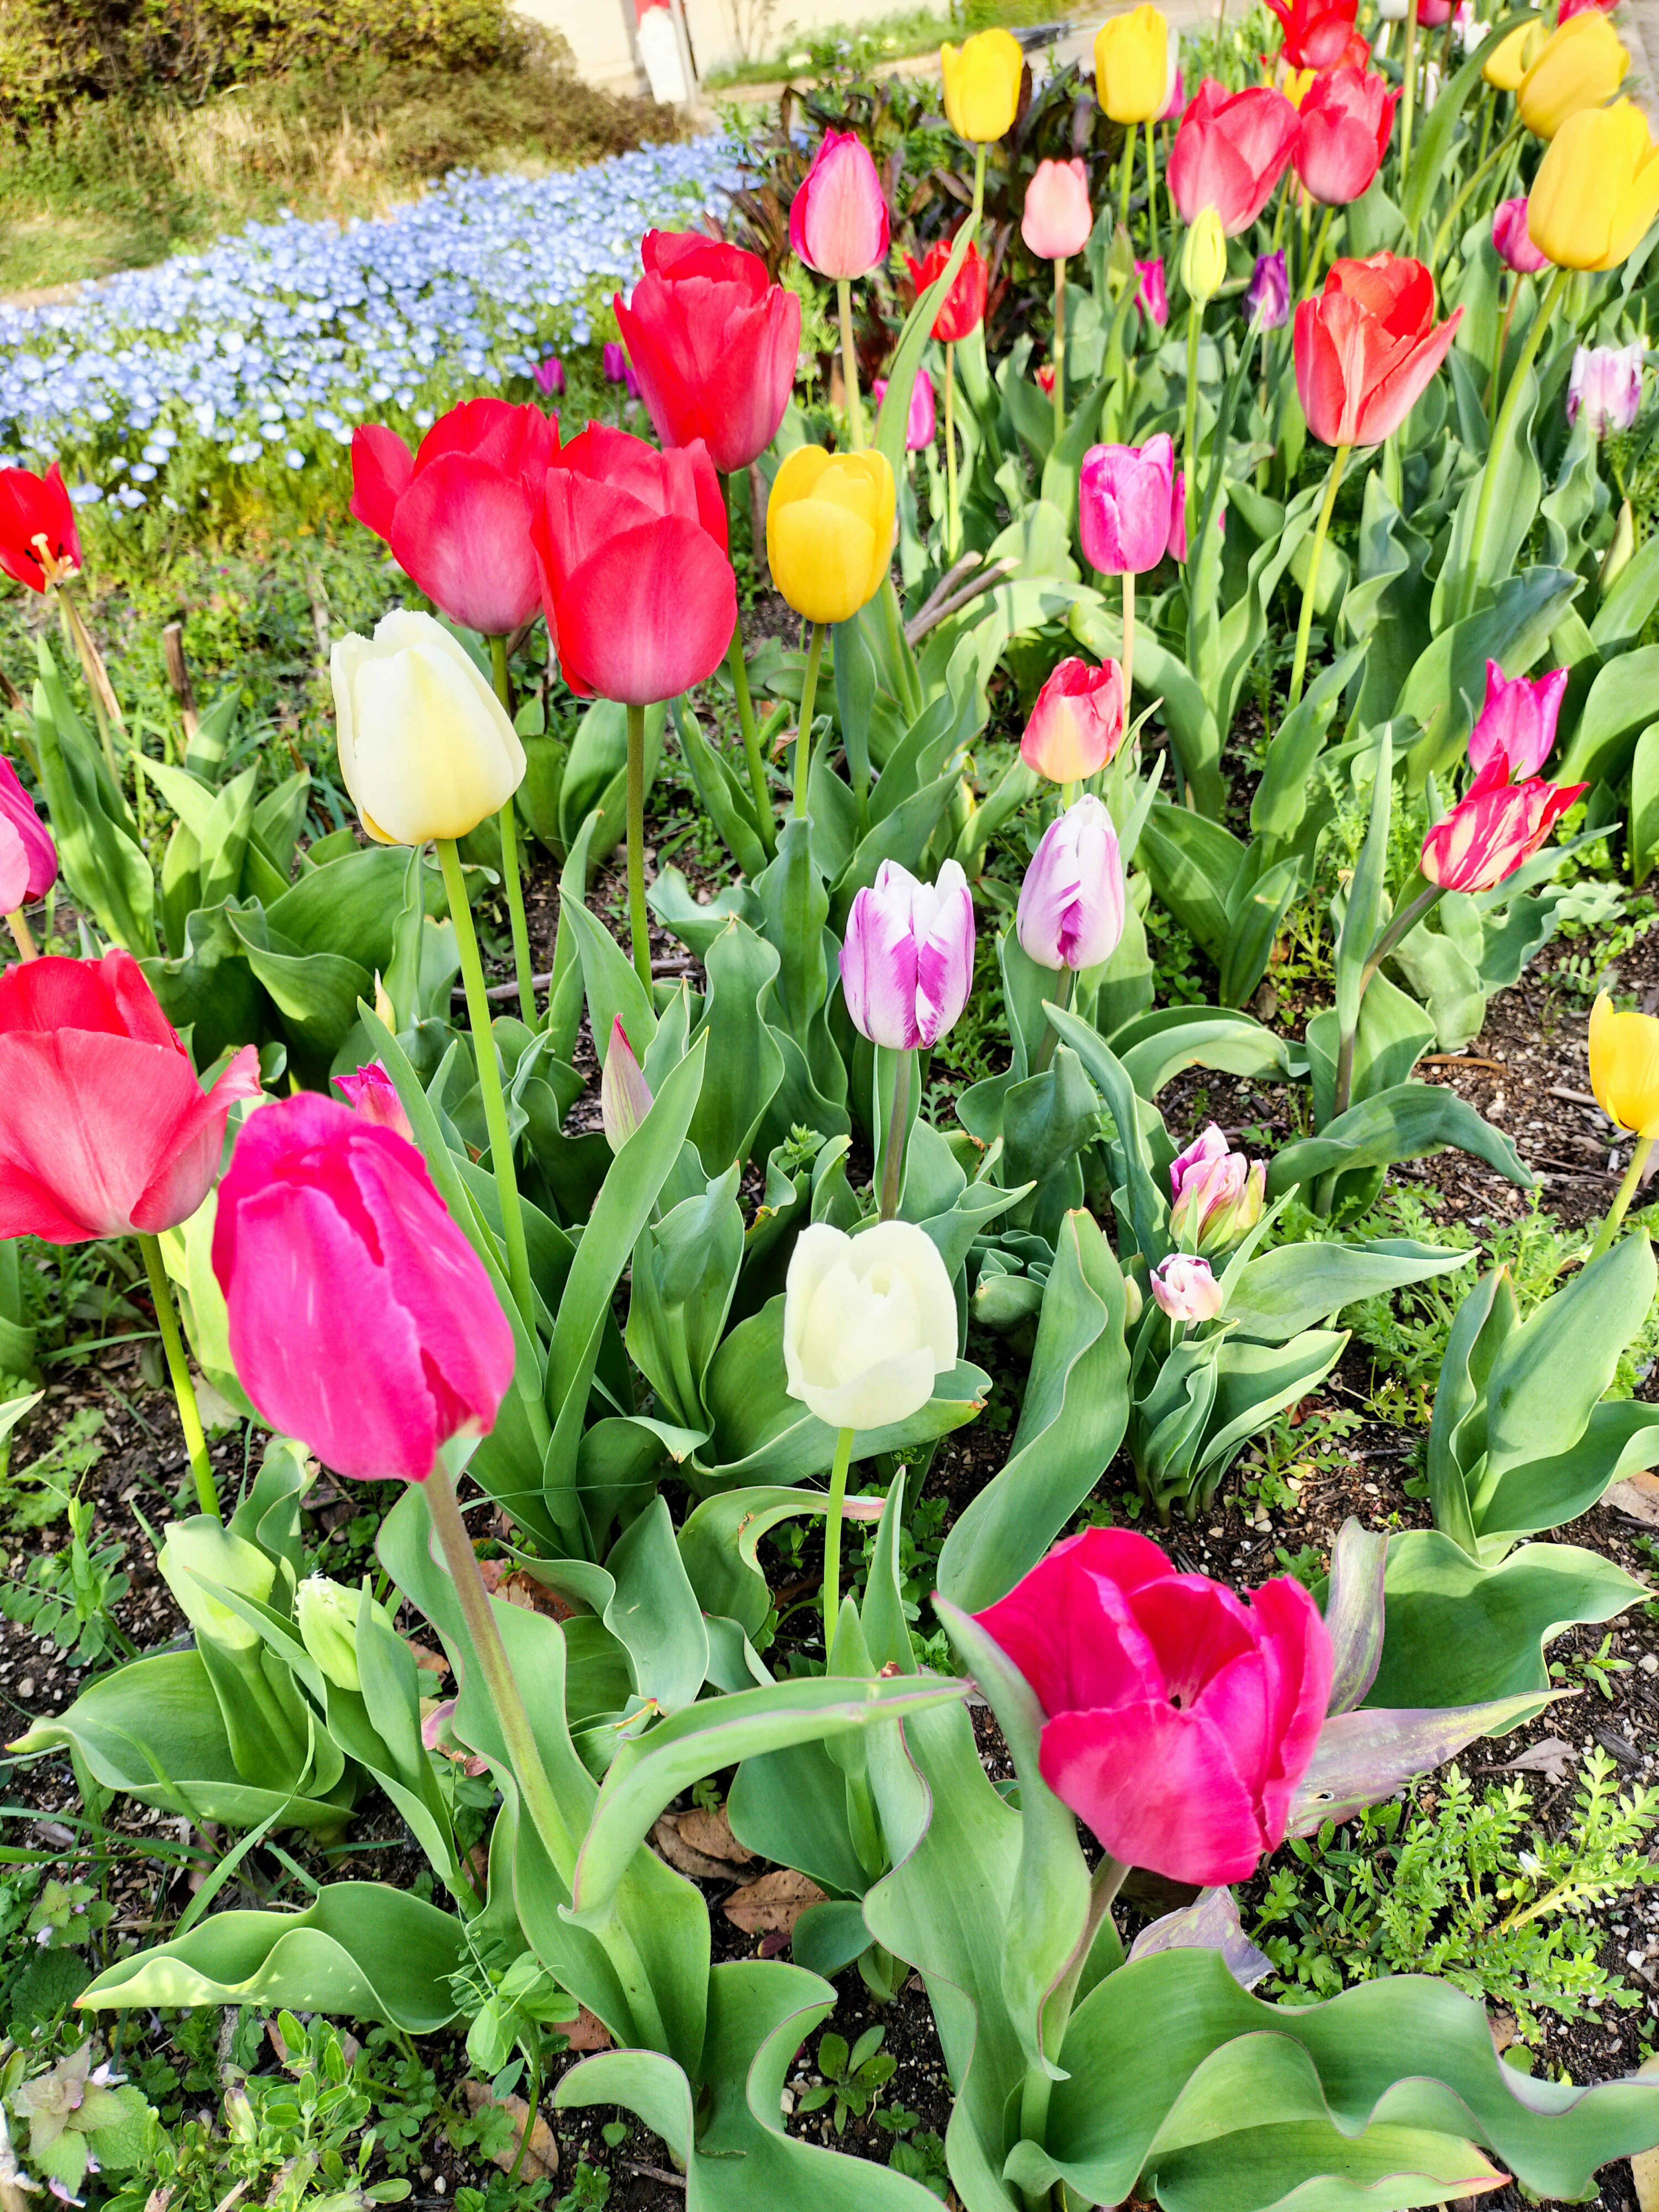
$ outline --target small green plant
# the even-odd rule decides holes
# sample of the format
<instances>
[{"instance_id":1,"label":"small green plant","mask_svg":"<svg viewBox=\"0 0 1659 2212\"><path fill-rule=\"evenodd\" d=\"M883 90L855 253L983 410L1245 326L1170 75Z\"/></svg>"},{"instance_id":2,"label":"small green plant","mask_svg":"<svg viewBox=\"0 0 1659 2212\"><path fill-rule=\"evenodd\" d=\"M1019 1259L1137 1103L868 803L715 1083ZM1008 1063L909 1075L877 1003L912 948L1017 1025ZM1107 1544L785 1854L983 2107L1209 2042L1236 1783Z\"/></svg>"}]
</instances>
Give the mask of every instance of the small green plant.
<instances>
[{"instance_id":1,"label":"small green plant","mask_svg":"<svg viewBox=\"0 0 1659 2212\"><path fill-rule=\"evenodd\" d=\"M1617 1765L1598 1747L1585 1753L1572 1817L1565 1835L1553 1840L1532 1826L1530 1793L1522 1779L1478 1793L1456 1765L1450 1766L1411 1811L1399 1800L1287 1845L1296 1863L1274 1869L1253 1933L1273 1964L1287 2001L1313 2002L1352 1983L1397 1973L1437 1974L1471 1995L1513 2011L1525 2037L1536 2034L1540 2009L1576 2019L1591 2002L1630 2008L1641 1999L1600 1965L1597 1916L1578 1917L1622 1893L1659 1880L1644 1843L1659 1820L1659 1789L1616 1793Z\"/></svg>"},{"instance_id":2,"label":"small green plant","mask_svg":"<svg viewBox=\"0 0 1659 2212\"><path fill-rule=\"evenodd\" d=\"M22 2050L13 2051L0 2073L0 2097L25 2131L18 2148L28 2167L58 2195L71 2202L94 2162L100 2169L131 2169L140 2165L149 2116L145 2098L105 2063L94 2066L95 2047L90 2039L47 2066L30 2073L31 2054Z\"/></svg>"},{"instance_id":3,"label":"small green plant","mask_svg":"<svg viewBox=\"0 0 1659 2212\"><path fill-rule=\"evenodd\" d=\"M101 1410L84 1406L72 1413L44 1450L24 1468L8 1474L0 1486L0 1522L13 1529L27 1530L49 1526L64 1515L70 1498L83 1478L103 1455L104 1446L96 1439L105 1420Z\"/></svg>"},{"instance_id":4,"label":"small green plant","mask_svg":"<svg viewBox=\"0 0 1659 2212\"><path fill-rule=\"evenodd\" d=\"M130 1577L119 1570L126 1548L121 1540L93 1543L94 1504L64 1493L64 1506L69 1519L69 1540L58 1550L34 1553L24 1560L20 1577L0 1586L0 1611L37 1637L50 1639L78 1666L95 1665L114 1650L132 1659L140 1655L116 1622L113 1610L130 1588Z\"/></svg>"},{"instance_id":5,"label":"small green plant","mask_svg":"<svg viewBox=\"0 0 1659 2212\"><path fill-rule=\"evenodd\" d=\"M1567 1680L1575 1674L1585 1686L1593 1687L1608 1703L1613 1702L1614 1692L1612 1677L1632 1669L1632 1662L1611 1656L1612 1636L1610 1632L1603 1638L1595 1652L1552 1662L1549 1670L1552 1679L1560 1681Z\"/></svg>"},{"instance_id":6,"label":"small green plant","mask_svg":"<svg viewBox=\"0 0 1659 2212\"><path fill-rule=\"evenodd\" d=\"M833 2122L836 2134L842 2132L848 2112L863 2118L880 2089L896 2071L896 2060L880 2048L886 2031L879 2025L866 2031L851 2048L839 2033L830 2031L821 2039L817 2059L821 2081L801 2094L796 2108L803 2116L834 2101Z\"/></svg>"},{"instance_id":7,"label":"small green plant","mask_svg":"<svg viewBox=\"0 0 1659 2212\"><path fill-rule=\"evenodd\" d=\"M609 2201L612 2182L607 2170L593 2166L586 2160L578 2160L571 2189L558 2199L553 2212L602 2212Z\"/></svg>"}]
</instances>

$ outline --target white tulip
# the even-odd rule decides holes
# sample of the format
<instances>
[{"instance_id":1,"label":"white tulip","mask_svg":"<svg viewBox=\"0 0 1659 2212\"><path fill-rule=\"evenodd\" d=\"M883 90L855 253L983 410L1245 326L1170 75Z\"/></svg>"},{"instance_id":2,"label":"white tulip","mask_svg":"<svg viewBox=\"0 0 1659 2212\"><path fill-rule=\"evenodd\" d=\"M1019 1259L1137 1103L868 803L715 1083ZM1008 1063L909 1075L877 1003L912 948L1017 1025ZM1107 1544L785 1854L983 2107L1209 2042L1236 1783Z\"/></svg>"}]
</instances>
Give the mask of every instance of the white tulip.
<instances>
[{"instance_id":1,"label":"white tulip","mask_svg":"<svg viewBox=\"0 0 1659 2212\"><path fill-rule=\"evenodd\" d=\"M495 691L460 644L430 616L398 608L380 619L372 639L349 633L333 646L331 661L339 761L343 781L368 832L381 843L413 845L464 836L506 804L522 780L527 765L522 745Z\"/></svg>"},{"instance_id":2,"label":"white tulip","mask_svg":"<svg viewBox=\"0 0 1659 2212\"><path fill-rule=\"evenodd\" d=\"M919 1410L933 1395L934 1377L955 1365L958 1317L949 1275L932 1239L915 1224L890 1219L854 1237L822 1222L808 1226L795 1244L787 1278L783 1341L788 1391L830 1427L870 1431L900 1422Z\"/></svg>"}]
</instances>

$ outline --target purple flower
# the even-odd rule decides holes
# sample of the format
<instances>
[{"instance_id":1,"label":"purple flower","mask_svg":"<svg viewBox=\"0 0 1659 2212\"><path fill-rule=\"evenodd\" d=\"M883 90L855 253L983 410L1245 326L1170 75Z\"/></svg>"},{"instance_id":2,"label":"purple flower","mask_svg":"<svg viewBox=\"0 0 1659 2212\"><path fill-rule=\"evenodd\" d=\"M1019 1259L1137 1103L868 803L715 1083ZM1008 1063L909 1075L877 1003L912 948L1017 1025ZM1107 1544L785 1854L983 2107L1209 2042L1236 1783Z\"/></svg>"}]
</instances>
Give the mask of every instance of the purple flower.
<instances>
[{"instance_id":1,"label":"purple flower","mask_svg":"<svg viewBox=\"0 0 1659 2212\"><path fill-rule=\"evenodd\" d=\"M933 379L927 367L919 368L912 389L906 432L907 450L913 452L925 451L933 445L936 433L936 393ZM889 380L877 378L872 389L878 410L884 403Z\"/></svg>"},{"instance_id":2,"label":"purple flower","mask_svg":"<svg viewBox=\"0 0 1659 2212\"><path fill-rule=\"evenodd\" d=\"M1155 1301L1164 1314L1176 1322L1196 1323L1212 1319L1219 1311L1223 1302L1221 1288L1206 1259L1182 1253L1171 1254L1151 1271L1151 1289Z\"/></svg>"},{"instance_id":3,"label":"purple flower","mask_svg":"<svg viewBox=\"0 0 1659 2212\"><path fill-rule=\"evenodd\" d=\"M544 396L562 396L566 388L566 378L562 359L556 356L551 356L535 364L532 369L533 379L538 391Z\"/></svg>"},{"instance_id":4,"label":"purple flower","mask_svg":"<svg viewBox=\"0 0 1659 2212\"><path fill-rule=\"evenodd\" d=\"M1125 882L1117 840L1108 809L1094 794L1085 793L1048 827L1029 865L1019 895L1015 928L1021 946L1036 964L1052 970L1091 969L1109 959L1121 936L1125 921Z\"/></svg>"},{"instance_id":5,"label":"purple flower","mask_svg":"<svg viewBox=\"0 0 1659 2212\"><path fill-rule=\"evenodd\" d=\"M1508 762L1508 781L1517 783L1539 773L1554 744L1559 714L1570 675L1566 668L1552 671L1540 679L1505 679L1498 662L1487 660L1486 699L1469 737L1469 761L1478 775L1500 753Z\"/></svg>"},{"instance_id":6,"label":"purple flower","mask_svg":"<svg viewBox=\"0 0 1659 2212\"><path fill-rule=\"evenodd\" d=\"M1570 424L1575 423L1582 409L1586 414L1592 433L1598 438L1632 428L1640 409L1645 349L1639 340L1625 348L1578 348L1570 376L1566 408Z\"/></svg>"},{"instance_id":7,"label":"purple flower","mask_svg":"<svg viewBox=\"0 0 1659 2212\"><path fill-rule=\"evenodd\" d=\"M1151 325L1162 329L1169 321L1169 307L1165 275L1163 260L1160 257L1149 260L1135 263L1139 279L1136 303Z\"/></svg>"},{"instance_id":8,"label":"purple flower","mask_svg":"<svg viewBox=\"0 0 1659 2212\"><path fill-rule=\"evenodd\" d=\"M971 985L975 941L972 897L962 867L953 860L945 862L934 885L923 884L891 860L883 861L873 884L860 890L854 901L839 960L847 1012L859 1032L876 1044L899 1050L930 1047L952 1027L963 1010Z\"/></svg>"},{"instance_id":9,"label":"purple flower","mask_svg":"<svg viewBox=\"0 0 1659 2212\"><path fill-rule=\"evenodd\" d=\"M1259 319L1261 329L1271 330L1281 327L1289 319L1290 298L1285 251L1282 249L1259 256L1244 297L1247 315Z\"/></svg>"},{"instance_id":10,"label":"purple flower","mask_svg":"<svg viewBox=\"0 0 1659 2212\"><path fill-rule=\"evenodd\" d=\"M606 381L614 385L626 382L629 374L625 350L620 342L612 341L605 343L602 349L602 364L604 376Z\"/></svg>"}]
</instances>

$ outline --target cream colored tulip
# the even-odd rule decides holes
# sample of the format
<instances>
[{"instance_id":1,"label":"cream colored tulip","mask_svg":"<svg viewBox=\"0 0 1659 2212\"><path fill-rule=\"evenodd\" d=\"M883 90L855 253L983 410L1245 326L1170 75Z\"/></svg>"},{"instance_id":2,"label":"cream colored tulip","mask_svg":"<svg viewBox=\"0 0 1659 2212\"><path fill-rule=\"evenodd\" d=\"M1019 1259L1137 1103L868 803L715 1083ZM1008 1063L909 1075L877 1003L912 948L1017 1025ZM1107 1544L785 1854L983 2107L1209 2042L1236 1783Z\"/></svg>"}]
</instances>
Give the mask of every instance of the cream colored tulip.
<instances>
[{"instance_id":1,"label":"cream colored tulip","mask_svg":"<svg viewBox=\"0 0 1659 2212\"><path fill-rule=\"evenodd\" d=\"M177 1604L193 1630L224 1648L250 1651L262 1643L260 1633L237 1612L203 1585L208 1582L257 1602L269 1600L276 1573L271 1560L254 1545L204 1515L169 1526L156 1556L156 1563Z\"/></svg>"},{"instance_id":2,"label":"cream colored tulip","mask_svg":"<svg viewBox=\"0 0 1659 2212\"><path fill-rule=\"evenodd\" d=\"M349 634L334 646L331 661L339 761L343 781L368 834L381 843L412 845L464 836L501 808L522 781L526 764L522 745L491 686L459 642L434 617L400 608L382 617L371 639Z\"/></svg>"},{"instance_id":3,"label":"cream colored tulip","mask_svg":"<svg viewBox=\"0 0 1659 2212\"><path fill-rule=\"evenodd\" d=\"M852 1237L825 1223L812 1224L798 1238L787 1276L783 1344L787 1390L830 1427L870 1432L904 1420L925 1405L933 1394L934 1377L953 1367L957 1356L957 1313L949 1276L933 1241L919 1226L901 1220L888 1220Z\"/></svg>"}]
</instances>

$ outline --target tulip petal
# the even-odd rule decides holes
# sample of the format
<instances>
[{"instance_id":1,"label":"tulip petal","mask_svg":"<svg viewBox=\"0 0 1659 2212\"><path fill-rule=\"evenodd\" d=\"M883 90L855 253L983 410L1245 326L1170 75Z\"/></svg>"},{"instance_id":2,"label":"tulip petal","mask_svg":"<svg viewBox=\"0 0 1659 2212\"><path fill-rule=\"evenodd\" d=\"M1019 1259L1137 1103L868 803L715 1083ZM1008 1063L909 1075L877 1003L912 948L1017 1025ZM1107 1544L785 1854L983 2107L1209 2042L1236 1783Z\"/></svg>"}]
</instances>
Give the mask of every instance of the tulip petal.
<instances>
[{"instance_id":1,"label":"tulip petal","mask_svg":"<svg viewBox=\"0 0 1659 2212\"><path fill-rule=\"evenodd\" d=\"M389 544L397 503L408 487L413 473L414 459L402 437L384 425L365 424L354 428L351 447L353 490L349 512Z\"/></svg>"},{"instance_id":2,"label":"tulip petal","mask_svg":"<svg viewBox=\"0 0 1659 2212\"><path fill-rule=\"evenodd\" d=\"M1265 1848L1265 1835L1253 1801L1233 1762L1227 1740L1200 1715L1149 1701L1102 1710L1066 1712L1050 1719L1042 1729L1039 1764L1044 1780L1115 1856L1131 1865L1204 1887L1243 1881L1254 1872Z\"/></svg>"},{"instance_id":3,"label":"tulip petal","mask_svg":"<svg viewBox=\"0 0 1659 2212\"><path fill-rule=\"evenodd\" d=\"M257 1048L246 1045L233 1056L207 1095L199 1093L171 1131L167 1155L132 1207L132 1220L135 1230L155 1234L189 1218L202 1203L217 1173L228 1110L234 1103L258 1097L261 1089Z\"/></svg>"},{"instance_id":4,"label":"tulip petal","mask_svg":"<svg viewBox=\"0 0 1659 2212\"><path fill-rule=\"evenodd\" d=\"M645 704L672 698L710 676L726 653L737 619L735 583L730 562L699 523L665 515L611 539L564 580L554 596L561 669L580 688L625 703Z\"/></svg>"},{"instance_id":5,"label":"tulip petal","mask_svg":"<svg viewBox=\"0 0 1659 2212\"><path fill-rule=\"evenodd\" d=\"M792 607L811 620L833 623L849 619L872 596L866 588L875 558L875 540L868 521L843 502L816 497L780 504L775 493L768 520L768 560L775 575L787 580L784 594Z\"/></svg>"},{"instance_id":6,"label":"tulip petal","mask_svg":"<svg viewBox=\"0 0 1659 2212\"><path fill-rule=\"evenodd\" d=\"M508 476L474 453L447 452L417 471L394 511L389 540L393 555L420 590L456 623L487 635L508 635L536 612L539 601L539 578L529 531L537 498L525 481Z\"/></svg>"}]
</instances>

